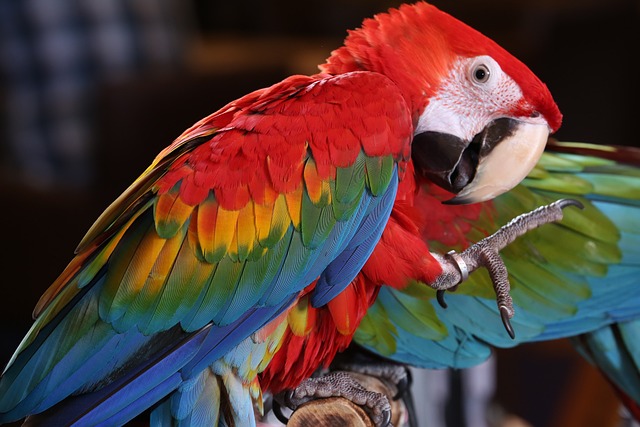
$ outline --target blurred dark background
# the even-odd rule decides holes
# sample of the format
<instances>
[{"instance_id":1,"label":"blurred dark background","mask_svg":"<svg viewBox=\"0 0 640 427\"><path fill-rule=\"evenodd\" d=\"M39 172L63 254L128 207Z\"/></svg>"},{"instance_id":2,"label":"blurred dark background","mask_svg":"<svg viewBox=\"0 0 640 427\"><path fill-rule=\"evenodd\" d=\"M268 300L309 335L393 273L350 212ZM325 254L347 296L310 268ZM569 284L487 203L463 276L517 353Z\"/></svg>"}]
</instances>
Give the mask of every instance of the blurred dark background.
<instances>
[{"instance_id":1,"label":"blurred dark background","mask_svg":"<svg viewBox=\"0 0 640 427\"><path fill-rule=\"evenodd\" d=\"M3 307L0 313L0 365L6 362L30 325L30 312L40 295L70 261L76 244L100 212L135 179L161 150L192 123L240 95L275 82L292 73L314 73L318 65L362 19L399 4L396 0L331 0L298 2L289 0L229 2L205 0L121 0L105 2L98 0L0 0L0 222L3 226L0 265ZM640 145L635 130L638 112L638 79L634 62L639 52L640 5L637 0L446 0L432 3L488 35L524 61L549 86L564 115L564 123L557 135L558 139L609 144ZM607 395L601 399L614 399L604 382L561 341L499 352L499 399L507 408L537 426L610 425L579 417L590 409L571 402L577 378L591 380L587 388Z\"/></svg>"}]
</instances>

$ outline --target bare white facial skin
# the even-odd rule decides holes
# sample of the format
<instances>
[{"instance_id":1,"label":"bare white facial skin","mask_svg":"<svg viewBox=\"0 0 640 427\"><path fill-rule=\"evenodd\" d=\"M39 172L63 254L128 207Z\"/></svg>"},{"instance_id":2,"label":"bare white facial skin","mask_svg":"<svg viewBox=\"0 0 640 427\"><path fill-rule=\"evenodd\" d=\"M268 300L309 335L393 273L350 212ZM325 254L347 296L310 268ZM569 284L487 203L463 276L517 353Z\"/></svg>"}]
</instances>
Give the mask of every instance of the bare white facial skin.
<instances>
[{"instance_id":1,"label":"bare white facial skin","mask_svg":"<svg viewBox=\"0 0 640 427\"><path fill-rule=\"evenodd\" d=\"M417 134L430 131L454 135L464 141L470 141L494 120L501 118L511 118L520 122L516 132L498 144L490 154L480 161L473 181L462 190L454 200L476 202L490 199L509 190L519 183L530 171L540 158L551 130L546 120L540 115L533 117L514 117L508 113L517 110L523 96L519 87L511 77L504 73L498 63L488 55L469 58L459 58L448 77L444 81L419 118L415 133Z\"/></svg>"},{"instance_id":2,"label":"bare white facial skin","mask_svg":"<svg viewBox=\"0 0 640 427\"><path fill-rule=\"evenodd\" d=\"M484 128L488 123L496 119L507 116L509 111L513 111L522 98L522 92L513 79L503 72L498 63L489 56L479 56L472 58L460 58L454 66L451 73L443 82L419 119L416 129L416 134L428 131L441 132L455 135L464 140L470 140ZM547 123L543 116L526 118L527 122L543 124Z\"/></svg>"}]
</instances>

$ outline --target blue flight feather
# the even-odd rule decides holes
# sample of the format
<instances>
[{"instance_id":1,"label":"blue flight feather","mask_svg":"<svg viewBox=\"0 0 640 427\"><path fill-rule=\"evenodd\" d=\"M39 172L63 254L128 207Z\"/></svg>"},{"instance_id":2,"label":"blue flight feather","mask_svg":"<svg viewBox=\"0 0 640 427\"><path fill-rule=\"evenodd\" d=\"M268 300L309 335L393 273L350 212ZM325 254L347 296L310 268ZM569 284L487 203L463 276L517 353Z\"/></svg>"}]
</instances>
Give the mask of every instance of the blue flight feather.
<instances>
[{"instance_id":1,"label":"blue flight feather","mask_svg":"<svg viewBox=\"0 0 640 427\"><path fill-rule=\"evenodd\" d=\"M311 302L314 307L319 307L326 304L344 290L357 275L371 254L384 229L394 204L398 186L397 173L397 168L394 166L391 182L382 196L378 197L377 204L370 206L370 212L352 237L348 241L348 245L324 270L321 274L311 298Z\"/></svg>"}]
</instances>

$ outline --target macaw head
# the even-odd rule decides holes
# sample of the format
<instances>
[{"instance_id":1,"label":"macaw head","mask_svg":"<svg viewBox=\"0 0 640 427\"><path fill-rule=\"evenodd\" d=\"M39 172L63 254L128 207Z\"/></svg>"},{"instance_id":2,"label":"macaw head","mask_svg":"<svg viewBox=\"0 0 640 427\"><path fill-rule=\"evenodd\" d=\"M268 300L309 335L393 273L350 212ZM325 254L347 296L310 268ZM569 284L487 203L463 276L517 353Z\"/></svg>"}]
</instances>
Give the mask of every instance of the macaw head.
<instances>
[{"instance_id":1,"label":"macaw head","mask_svg":"<svg viewBox=\"0 0 640 427\"><path fill-rule=\"evenodd\" d=\"M543 152L549 134L557 130L561 123L562 116L548 89L525 65L484 35L426 2L402 6L364 21L361 28L350 32L343 46L334 51L320 69L331 74L360 70L372 71L386 75L399 87L412 111L414 127L412 157L416 171L457 196L447 203L473 203L491 199L513 188L530 172Z\"/></svg>"}]
</instances>

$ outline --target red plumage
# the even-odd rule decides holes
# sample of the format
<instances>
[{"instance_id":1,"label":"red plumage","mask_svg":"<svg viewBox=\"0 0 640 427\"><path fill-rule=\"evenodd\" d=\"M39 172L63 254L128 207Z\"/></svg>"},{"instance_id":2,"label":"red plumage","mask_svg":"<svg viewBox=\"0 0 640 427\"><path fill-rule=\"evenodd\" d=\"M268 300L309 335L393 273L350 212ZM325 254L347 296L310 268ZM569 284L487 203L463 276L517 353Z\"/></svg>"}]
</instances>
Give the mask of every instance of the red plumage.
<instances>
[{"instance_id":1,"label":"red plumage","mask_svg":"<svg viewBox=\"0 0 640 427\"><path fill-rule=\"evenodd\" d=\"M346 349L351 342L356 329L369 307L373 304L379 290L379 286L371 286L362 276L358 276L336 302L341 309L336 308L332 310L330 306L315 308L308 306L308 316L313 317L312 321L314 325L305 335L295 335L291 328L287 329L281 343L281 347L264 371L259 375L261 387L275 393L296 387L300 382L309 377L321 366L328 366L338 352ZM344 322L348 316L350 324L350 330L341 332L335 324ZM314 286L306 288L305 292L312 293ZM308 293L300 299L308 298Z\"/></svg>"},{"instance_id":2,"label":"red plumage","mask_svg":"<svg viewBox=\"0 0 640 427\"><path fill-rule=\"evenodd\" d=\"M260 197L268 192L285 194L295 191L302 183L304 160L309 149L312 153L320 178L324 180L335 178L335 168L351 166L361 151L370 156L399 155L400 167L410 155L409 141L413 126L407 119L406 105L391 82L384 76L371 73L360 73L357 77L318 75L309 77L295 76L234 102L190 129L181 138L204 134L215 125L221 127L210 140L200 145L171 165L166 175L160 179L158 185L160 193L167 191L181 180L180 193L185 204L196 205L203 201L212 189L221 207L230 210L241 209L255 195L254 201L260 203ZM362 109L373 110L377 120L360 119ZM369 101L363 105L359 99L350 95L354 93L369 93ZM333 84L331 91L321 90L323 85ZM403 112L393 117L384 117L394 111ZM355 133L368 136L356 138ZM330 109L326 108L327 104L335 105ZM268 108L271 114L262 114ZM315 113L304 116L309 110Z\"/></svg>"},{"instance_id":3,"label":"red plumage","mask_svg":"<svg viewBox=\"0 0 640 427\"><path fill-rule=\"evenodd\" d=\"M343 46L335 50L325 63L320 68L325 73L341 73L358 70L366 70L380 72L396 83L407 100L415 118L420 114L439 87L443 77L450 71L452 60L458 56L472 57L480 55L488 55L495 59L506 73L518 84L523 93L523 102L520 106L520 111L508 111L509 114L525 116L533 113L532 105L542 109L538 112L545 117L554 132L560 127L562 117L545 85L521 62L496 43L448 14L427 3L419 2L411 5L406 4L364 21L361 29L350 32Z\"/></svg>"},{"instance_id":4,"label":"red plumage","mask_svg":"<svg viewBox=\"0 0 640 427\"><path fill-rule=\"evenodd\" d=\"M424 238L436 239L451 245L461 245L466 227L480 212L474 208L440 210L440 197L413 172L411 141L423 119L436 122L449 112L428 116L424 110L438 91L444 77L463 56L491 55L520 86L524 96L513 112L506 102L498 113L526 117L541 113L555 130L562 119L544 85L524 66L491 41L432 6L418 2L365 21L361 29L350 32L342 48L335 50L316 76L294 76L240 98L195 124L158 155L152 165L98 219L78 247L78 255L37 305L38 323L17 358L16 372L27 386L18 392L32 400L23 416L47 399L54 405L113 377L76 378L77 388L60 389L54 381L63 381L72 368L64 362L72 340L65 337L61 348L55 340L63 331L41 338L37 334L50 334L49 324L69 315L73 325L83 325L96 311L64 307L82 300L97 304L101 318L89 320L113 336L129 331L149 333L156 348L149 353L146 338L135 336L144 346L124 355L113 378L124 381L117 387L129 387L129 373L138 382L145 400L162 386L163 405L188 404L180 385L153 384L155 369L181 349L165 349L162 337L184 331L184 346L201 345L211 348L186 347L200 360L168 367L185 382L228 368L245 386L253 385L257 371L267 364L261 375L262 387L273 392L294 387L350 344L357 327L383 285L401 288L415 280L431 284L443 269L430 252ZM57 366L47 365L41 379L48 389L42 396L28 369L31 357L24 349L33 343L55 351ZM318 294L323 306L311 307L315 276L333 269L348 276L327 284ZM100 354L114 353L118 341L108 339L108 352L97 345L83 345L79 366ZM86 344L102 337L83 328L75 338ZM127 409L130 388L115 398ZM229 402L234 405L241 390L229 387ZM206 361L211 368L179 375L201 365ZM476 122L484 128L496 110ZM470 134L450 135L459 139L478 134L470 125ZM158 308L152 315L135 307ZM390 219L391 195L398 190ZM336 179L338 167L345 184ZM361 269L345 290L341 288ZM109 405L100 396L98 405ZM148 359L157 364L147 368Z\"/></svg>"}]
</instances>

